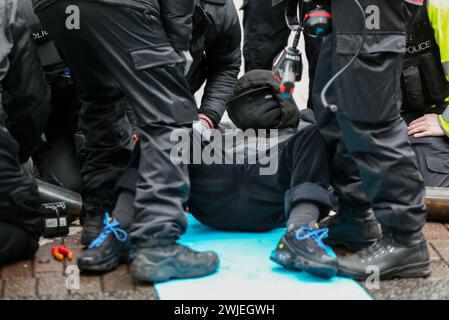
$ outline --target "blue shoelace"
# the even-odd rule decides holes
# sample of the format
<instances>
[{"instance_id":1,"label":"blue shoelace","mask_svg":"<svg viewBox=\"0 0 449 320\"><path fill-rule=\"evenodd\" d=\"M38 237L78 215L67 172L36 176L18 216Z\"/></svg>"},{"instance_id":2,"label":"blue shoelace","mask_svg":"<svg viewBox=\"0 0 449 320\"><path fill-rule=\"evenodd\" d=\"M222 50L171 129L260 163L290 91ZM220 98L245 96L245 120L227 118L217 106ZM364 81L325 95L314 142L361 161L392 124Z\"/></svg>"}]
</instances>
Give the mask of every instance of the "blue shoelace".
<instances>
[{"instance_id":1,"label":"blue shoelace","mask_svg":"<svg viewBox=\"0 0 449 320\"><path fill-rule=\"evenodd\" d=\"M297 240L302 241L310 238L314 240L317 244L317 245L323 249L323 250L328 251L330 248L324 244L323 239L327 238L328 237L329 229L326 228L322 229L313 229L309 227L302 227L296 231L296 236Z\"/></svg>"},{"instance_id":2,"label":"blue shoelace","mask_svg":"<svg viewBox=\"0 0 449 320\"><path fill-rule=\"evenodd\" d=\"M112 233L113 233L117 240L121 242L123 242L127 241L128 237L128 235L126 231L120 228L119 227L119 223L116 219L111 219L109 213L105 213L103 223L104 223L104 227L102 231L98 237L89 245L88 249L90 250L94 248L100 247L108 236Z\"/></svg>"}]
</instances>

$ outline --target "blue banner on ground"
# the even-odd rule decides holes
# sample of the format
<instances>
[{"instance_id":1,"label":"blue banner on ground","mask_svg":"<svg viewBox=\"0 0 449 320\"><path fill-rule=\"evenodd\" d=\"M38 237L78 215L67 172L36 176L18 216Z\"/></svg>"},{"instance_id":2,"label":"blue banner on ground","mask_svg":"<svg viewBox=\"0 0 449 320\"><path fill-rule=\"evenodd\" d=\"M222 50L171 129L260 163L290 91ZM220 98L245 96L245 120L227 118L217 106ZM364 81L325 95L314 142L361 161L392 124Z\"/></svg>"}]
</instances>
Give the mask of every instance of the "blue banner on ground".
<instances>
[{"instance_id":1,"label":"blue banner on ground","mask_svg":"<svg viewBox=\"0 0 449 320\"><path fill-rule=\"evenodd\" d=\"M365 290L356 282L349 279L337 278L330 280L324 280L303 272L290 271L278 266L269 259L270 253L276 246L285 230L277 230L267 233L242 233L224 232L213 230L201 224L189 216L189 228L187 234L182 237L182 243L198 251L213 250L219 254L221 261L220 269L216 274L204 278L172 281L156 285L156 289L161 300L292 300L313 299L366 300L371 298Z\"/></svg>"}]
</instances>

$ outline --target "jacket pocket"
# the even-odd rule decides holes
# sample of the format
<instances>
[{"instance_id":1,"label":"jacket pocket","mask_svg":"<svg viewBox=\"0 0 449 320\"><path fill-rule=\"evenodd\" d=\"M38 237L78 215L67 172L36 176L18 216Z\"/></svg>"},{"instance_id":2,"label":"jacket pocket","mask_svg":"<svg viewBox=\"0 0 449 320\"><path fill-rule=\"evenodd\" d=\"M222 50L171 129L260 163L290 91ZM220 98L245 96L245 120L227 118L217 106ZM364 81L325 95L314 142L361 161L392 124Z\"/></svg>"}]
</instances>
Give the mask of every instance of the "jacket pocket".
<instances>
[{"instance_id":1,"label":"jacket pocket","mask_svg":"<svg viewBox=\"0 0 449 320\"><path fill-rule=\"evenodd\" d=\"M447 158L438 158L434 156L426 156L426 158L427 168L432 172L444 174L448 174L449 176L449 162L445 159Z\"/></svg>"},{"instance_id":2,"label":"jacket pocket","mask_svg":"<svg viewBox=\"0 0 449 320\"><path fill-rule=\"evenodd\" d=\"M134 50L130 53L136 70L142 70L150 68L154 68L166 65L170 65L182 63L185 61L172 47L168 46L161 46L159 47L147 47Z\"/></svg>"},{"instance_id":3,"label":"jacket pocket","mask_svg":"<svg viewBox=\"0 0 449 320\"><path fill-rule=\"evenodd\" d=\"M402 104L402 97L400 83L402 64L402 56L405 46L405 37L398 35L369 35L360 54L347 72L342 75L337 81L336 87L339 89L337 95L337 103L343 110L350 120L363 123L375 123L392 121L400 116L400 108ZM337 39L335 63L335 72L345 66L355 55L362 40L362 36L356 35L338 34Z\"/></svg>"}]
</instances>

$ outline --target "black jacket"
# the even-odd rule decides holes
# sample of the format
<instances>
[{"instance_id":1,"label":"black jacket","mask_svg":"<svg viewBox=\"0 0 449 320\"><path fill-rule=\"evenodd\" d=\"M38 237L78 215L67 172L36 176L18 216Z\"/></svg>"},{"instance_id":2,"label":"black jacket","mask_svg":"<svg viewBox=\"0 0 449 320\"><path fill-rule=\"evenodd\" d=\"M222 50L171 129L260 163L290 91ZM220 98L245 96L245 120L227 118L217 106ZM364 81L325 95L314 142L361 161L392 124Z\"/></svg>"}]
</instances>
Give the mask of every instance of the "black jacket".
<instances>
[{"instance_id":1,"label":"black jacket","mask_svg":"<svg viewBox=\"0 0 449 320\"><path fill-rule=\"evenodd\" d=\"M20 0L7 0L0 3L0 11L4 14L2 26L0 31L2 42L0 48L0 79L2 90L0 98L0 125L6 126L20 145L20 157L23 162L29 157L31 153L42 141L41 137L44 131L48 117L50 102L50 90L45 79L37 52L22 8L18 9Z\"/></svg>"},{"instance_id":2,"label":"black jacket","mask_svg":"<svg viewBox=\"0 0 449 320\"><path fill-rule=\"evenodd\" d=\"M233 0L200 0L195 10L194 17L194 24L192 42L190 51L194 60L193 64L187 76L192 92L196 92L207 80L201 105L200 112L211 118L216 125L219 123L223 115L227 101L231 98L233 91L241 66L241 30L238 15Z\"/></svg>"},{"instance_id":3,"label":"black jacket","mask_svg":"<svg viewBox=\"0 0 449 320\"><path fill-rule=\"evenodd\" d=\"M172 46L179 52L188 50L192 28L192 16L195 0L91 0L98 2L113 5L123 6L152 11L155 15L160 15L168 36L170 38ZM36 12L44 9L48 6L55 3L60 0L33 0L34 7ZM76 1L70 4L76 4Z\"/></svg>"}]
</instances>

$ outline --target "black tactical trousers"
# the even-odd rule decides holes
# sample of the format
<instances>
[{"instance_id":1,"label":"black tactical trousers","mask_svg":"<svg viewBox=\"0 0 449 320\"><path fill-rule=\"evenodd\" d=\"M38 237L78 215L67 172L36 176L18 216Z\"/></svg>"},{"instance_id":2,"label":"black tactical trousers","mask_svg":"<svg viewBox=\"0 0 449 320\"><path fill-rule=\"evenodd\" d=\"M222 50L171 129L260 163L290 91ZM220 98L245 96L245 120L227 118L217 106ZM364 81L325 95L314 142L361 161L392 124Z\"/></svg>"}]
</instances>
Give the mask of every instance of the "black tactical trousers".
<instances>
[{"instance_id":1,"label":"black tactical trousers","mask_svg":"<svg viewBox=\"0 0 449 320\"><path fill-rule=\"evenodd\" d=\"M37 251L39 247L39 243L37 238L32 236L27 232L16 224L12 224L0 221L0 266L16 261L22 260L29 259L33 257Z\"/></svg>"},{"instance_id":2,"label":"black tactical trousers","mask_svg":"<svg viewBox=\"0 0 449 320\"><path fill-rule=\"evenodd\" d=\"M418 166L424 181L425 186L430 187L449 187L449 164L447 160L449 157L449 139L447 136L435 137L428 137L416 138L410 135L409 139L417 158ZM448 105L447 103L437 107L428 108L425 110L418 112L407 112L402 114L403 117L407 124L427 114L442 114Z\"/></svg>"},{"instance_id":3,"label":"black tactical trousers","mask_svg":"<svg viewBox=\"0 0 449 320\"><path fill-rule=\"evenodd\" d=\"M325 39L321 50L314 90L314 106L318 107L321 131L332 148L341 150L340 154L347 159L346 148L356 164L362 180L362 189L352 162L339 161L335 163L333 175L341 177L354 177L353 182L342 183L336 179L333 183L339 194L344 196L351 201L359 199L361 203L354 201L353 206L356 210L367 205L360 195L364 190L367 200L372 206L385 233L391 233L399 241L406 244L423 241L422 228L426 218L424 203L424 185L418 169L416 158L408 140L406 124L400 115L401 97L400 79L401 71L401 56L405 49L405 20L402 14L403 1L387 1L367 0L361 1L363 6L374 5L380 9L380 30L369 30L364 48L352 67L337 80L328 96L328 100L340 108L335 115L324 109L320 97L321 91L327 81L353 57L362 38L361 32L364 22L355 3L350 0L332 1L333 18L333 35ZM339 139L337 146L334 139ZM348 20L348 16L355 17Z\"/></svg>"},{"instance_id":4,"label":"black tactical trousers","mask_svg":"<svg viewBox=\"0 0 449 320\"><path fill-rule=\"evenodd\" d=\"M178 66L184 60L171 46L159 16L150 8L142 10L78 0L74 1L61 1L38 13L62 54L80 88L83 107L81 114L82 124L86 131L86 146L87 160L83 168L84 182L84 193L90 197L114 189L117 181L129 160L130 154L129 142L130 135L125 106L120 101L122 91L136 113L141 153L135 205L136 217L132 230L132 238L140 247L159 245L164 242L173 242L186 230L186 220L183 213L183 203L188 199L189 183L186 167L172 163L170 156L171 147L170 134L175 128L184 127L188 128L197 117L196 106L185 79ZM68 30L65 25L66 19L66 6L76 4L80 10L80 30Z\"/></svg>"},{"instance_id":5,"label":"black tactical trousers","mask_svg":"<svg viewBox=\"0 0 449 320\"><path fill-rule=\"evenodd\" d=\"M287 45L291 32L290 28L287 26L285 18L285 3L282 2L272 7L272 0L246 0L243 7L244 13L243 28L244 26L244 41L243 52L246 72L257 69L271 70L275 57L283 51ZM309 96L311 96L315 71L322 39L305 36L305 46L306 54L309 64ZM305 11L310 10L313 6L309 4L305 4ZM313 108L312 103L312 98L308 100L308 108Z\"/></svg>"},{"instance_id":6,"label":"black tactical trousers","mask_svg":"<svg viewBox=\"0 0 449 320\"><path fill-rule=\"evenodd\" d=\"M27 172L19 161L18 155L19 151L19 147L16 141L11 135L5 125L5 113L0 105L0 204L0 223L6 223L15 225L28 233L30 237L37 239L41 233L41 224L40 215L38 211L40 203L37 187L29 172Z\"/></svg>"},{"instance_id":7,"label":"black tactical trousers","mask_svg":"<svg viewBox=\"0 0 449 320\"><path fill-rule=\"evenodd\" d=\"M78 151L82 146L77 146L75 138L80 136L80 129L78 125L79 119L79 114L81 106L73 80L58 76L53 77L47 77L52 90L51 107L51 111L45 133L46 139L46 143L36 152L32 156L35 169L33 172L38 174L40 179L47 181L55 181L61 184L68 189L81 194L82 188L81 165L83 160Z\"/></svg>"}]
</instances>

